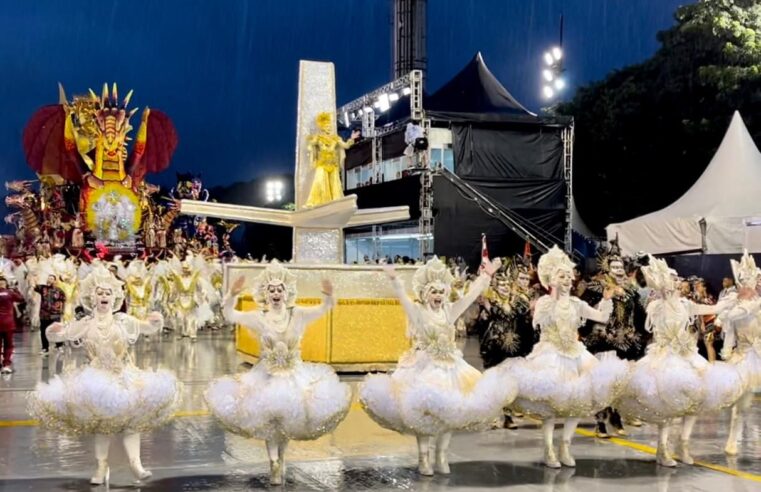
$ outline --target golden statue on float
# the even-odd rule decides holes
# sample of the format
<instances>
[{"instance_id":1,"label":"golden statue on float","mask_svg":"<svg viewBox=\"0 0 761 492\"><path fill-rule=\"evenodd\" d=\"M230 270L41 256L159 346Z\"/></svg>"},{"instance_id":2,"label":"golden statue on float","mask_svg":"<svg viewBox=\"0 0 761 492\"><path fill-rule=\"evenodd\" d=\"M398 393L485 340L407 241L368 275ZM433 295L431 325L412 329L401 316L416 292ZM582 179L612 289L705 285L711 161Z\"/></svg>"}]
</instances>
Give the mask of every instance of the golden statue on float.
<instances>
[{"instance_id":1,"label":"golden statue on float","mask_svg":"<svg viewBox=\"0 0 761 492\"><path fill-rule=\"evenodd\" d=\"M327 112L322 112L316 117L316 122L319 133L307 136L307 147L308 159L314 169L314 177L305 207L312 207L324 204L344 197L340 174L344 166L345 156L345 150L351 147L359 136L359 132L355 130L348 141L344 141L336 132L332 114Z\"/></svg>"},{"instance_id":2,"label":"golden statue on float","mask_svg":"<svg viewBox=\"0 0 761 492\"><path fill-rule=\"evenodd\" d=\"M90 90L88 96L76 96L69 102L62 87L59 84L59 103L41 108L32 117L24 130L23 145L28 163L37 174L52 179L58 184L66 182L80 185L80 212L84 213L87 229L94 234L96 239L113 243L129 241L140 228L142 213L140 191L147 185L142 181L146 174L165 170L177 145L177 135L171 120L162 112L144 108L132 151L128 150L129 133L133 130L129 120L138 109L127 110L133 91L129 92L123 100L119 99L117 85L113 84L111 91L105 83L100 97Z\"/></svg>"}]
</instances>

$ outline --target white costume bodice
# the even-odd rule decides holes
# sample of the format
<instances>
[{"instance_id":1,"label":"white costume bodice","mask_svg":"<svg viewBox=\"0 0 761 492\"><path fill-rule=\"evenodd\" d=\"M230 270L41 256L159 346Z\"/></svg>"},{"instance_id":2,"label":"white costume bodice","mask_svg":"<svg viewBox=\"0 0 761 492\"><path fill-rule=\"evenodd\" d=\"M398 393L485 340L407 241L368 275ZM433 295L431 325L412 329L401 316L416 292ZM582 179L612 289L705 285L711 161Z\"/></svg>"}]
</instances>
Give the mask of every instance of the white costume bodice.
<instances>
[{"instance_id":1,"label":"white costume bodice","mask_svg":"<svg viewBox=\"0 0 761 492\"><path fill-rule=\"evenodd\" d=\"M584 301L574 296L564 296L556 299L549 295L544 295L535 304L532 325L540 330L540 342L550 343L561 353L569 357L577 357L586 349L579 339L578 329L589 319L601 323L606 324L612 310L612 301L605 299L600 302L600 310L591 307Z\"/></svg>"},{"instance_id":2,"label":"white costume bodice","mask_svg":"<svg viewBox=\"0 0 761 492\"><path fill-rule=\"evenodd\" d=\"M330 296L325 296L321 305L314 307L289 307L277 311L271 310L237 311L235 307L237 296L231 296L224 301L224 315L231 322L241 324L254 331L259 339L261 352L260 359L271 373L292 369L301 362L300 344L307 326L327 313L334 306L334 298Z\"/></svg>"}]
</instances>

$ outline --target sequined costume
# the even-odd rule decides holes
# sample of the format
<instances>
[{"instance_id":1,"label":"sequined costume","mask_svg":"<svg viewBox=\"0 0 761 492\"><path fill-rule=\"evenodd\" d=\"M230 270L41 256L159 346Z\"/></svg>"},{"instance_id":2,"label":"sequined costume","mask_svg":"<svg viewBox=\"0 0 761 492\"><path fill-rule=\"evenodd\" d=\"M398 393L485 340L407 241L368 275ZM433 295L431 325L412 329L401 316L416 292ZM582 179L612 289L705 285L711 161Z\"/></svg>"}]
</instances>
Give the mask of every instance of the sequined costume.
<instances>
[{"instance_id":1,"label":"sequined costume","mask_svg":"<svg viewBox=\"0 0 761 492\"><path fill-rule=\"evenodd\" d=\"M332 113L320 113L317 118L317 123L320 133L308 136L307 144L309 159L314 169L314 178L306 204L307 208L324 204L343 197L343 190L340 177L346 150L353 144L353 140L345 141L336 134Z\"/></svg>"},{"instance_id":2,"label":"sequined costume","mask_svg":"<svg viewBox=\"0 0 761 492\"><path fill-rule=\"evenodd\" d=\"M99 265L86 281L91 287L84 287L92 314L80 320L49 326L47 336L53 341L69 341L83 347L89 359L88 365L54 376L48 383L40 382L29 398L29 413L46 427L68 434L95 434L98 470L92 480L95 485L108 480L107 454L111 435L124 433L124 443L132 470L138 478L146 478L151 475L142 468L139 453L139 433L156 428L170 419L178 402L181 387L174 374L166 370L141 370L134 365L128 349L144 333L154 333L163 325L160 315L156 314L146 322L122 313L113 313L122 303L121 284L113 278L103 265Z\"/></svg>"},{"instance_id":3,"label":"sequined costume","mask_svg":"<svg viewBox=\"0 0 761 492\"><path fill-rule=\"evenodd\" d=\"M647 308L647 327L653 334L653 342L648 346L646 356L632 364L629 382L615 405L622 414L661 426L662 434L667 431L666 427L672 418L686 417L684 425L679 454L683 461L691 463L687 446L695 415L719 410L730 406L742 395L744 384L738 371L729 364L719 362L710 363L698 354L697 339L688 329L695 316L713 314L720 311L726 304L718 306L700 305L679 296L676 286L676 273L665 265L665 261L651 257L649 265L643 268L643 272L650 286L660 293L659 298L651 301ZM659 443L658 462L665 466L674 466L673 460L668 453L665 434Z\"/></svg>"},{"instance_id":4,"label":"sequined costume","mask_svg":"<svg viewBox=\"0 0 761 492\"><path fill-rule=\"evenodd\" d=\"M743 419L743 414L751 407L754 391L761 389L761 300L756 289L760 274L753 258L745 251L740 263L731 259L732 269L737 283L740 288L738 292L727 295L723 300L729 301L731 307L720 313L718 320L725 334L724 347L721 354L722 358L735 367L743 377L746 386L744 394L733 407L729 434L725 452L730 455L738 454L737 442Z\"/></svg>"},{"instance_id":5,"label":"sequined costume","mask_svg":"<svg viewBox=\"0 0 761 492\"><path fill-rule=\"evenodd\" d=\"M290 306L283 303L277 308L269 305L267 310L242 311L236 310L237 295L228 296L224 302L223 311L228 322L241 324L254 332L259 339L261 350L260 361L244 374L219 378L211 382L205 394L209 409L226 430L245 437L266 440L272 463L272 483L280 483L285 473L283 461L285 448L289 440L312 440L332 431L347 415L351 401L351 389L347 384L341 383L332 368L325 364L302 362L300 345L305 330L309 324L325 315L334 305L332 294L326 293L322 305L315 307ZM289 302L295 301L295 288L290 288L292 281L289 272L274 261L260 277L260 290L287 285Z\"/></svg>"},{"instance_id":6,"label":"sequined costume","mask_svg":"<svg viewBox=\"0 0 761 492\"><path fill-rule=\"evenodd\" d=\"M412 342L412 348L401 356L395 371L391 375L381 374L367 376L360 389L360 400L367 413L383 427L402 433L417 435L420 457L419 470L422 475L433 474L428 455L435 442L437 472L448 473L447 448L452 431L481 428L492 422L513 399L516 393L516 384L509 378L490 370L483 374L466 362L455 344L455 322L489 285L491 276L483 274L471 284L467 293L454 303L442 301L437 307L429 299L437 292L447 300L446 292L452 284L452 275L436 257L415 273L414 288L421 305L410 300L401 281L394 277L392 284L408 318L408 335Z\"/></svg>"},{"instance_id":7,"label":"sequined costume","mask_svg":"<svg viewBox=\"0 0 761 492\"><path fill-rule=\"evenodd\" d=\"M570 453L570 443L579 418L590 416L609 406L624 386L628 369L627 364L611 352L594 357L578 338L578 329L588 319L603 323L607 322L612 306L611 300L604 299L597 310L571 294L574 265L563 251L554 246L548 253L542 255L537 266L540 281L545 288L551 289L551 294L540 297L534 307L533 326L541 331L539 341L525 358L508 359L498 367L518 382L519 393L512 407L542 417L545 442L545 463L548 467L575 466L575 461ZM556 457L553 445L554 418L565 419L564 435L560 448L560 458Z\"/></svg>"}]
</instances>

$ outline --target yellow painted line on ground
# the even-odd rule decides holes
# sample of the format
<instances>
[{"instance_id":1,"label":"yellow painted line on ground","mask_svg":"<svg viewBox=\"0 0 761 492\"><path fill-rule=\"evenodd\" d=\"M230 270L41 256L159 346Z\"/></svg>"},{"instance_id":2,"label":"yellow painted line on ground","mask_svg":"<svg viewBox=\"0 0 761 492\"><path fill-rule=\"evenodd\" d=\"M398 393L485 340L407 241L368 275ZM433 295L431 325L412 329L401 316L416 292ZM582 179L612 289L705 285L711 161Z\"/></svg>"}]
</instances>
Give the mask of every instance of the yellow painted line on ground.
<instances>
[{"instance_id":1,"label":"yellow painted line on ground","mask_svg":"<svg viewBox=\"0 0 761 492\"><path fill-rule=\"evenodd\" d=\"M707 462L696 460L694 465L722 473L757 482L761 482L761 475L754 474ZM620 446L636 450L651 455L656 455L657 450L651 446L634 442L626 439L611 437L604 440ZM595 437L595 432L584 429L577 429L575 433L587 437Z\"/></svg>"},{"instance_id":2,"label":"yellow painted line on ground","mask_svg":"<svg viewBox=\"0 0 761 492\"><path fill-rule=\"evenodd\" d=\"M0 420L0 428L7 427L22 427L37 426L39 425L39 421L31 419L27 420ZM173 418L180 418L204 416L210 415L209 410L187 410L183 411L179 411L173 414Z\"/></svg>"},{"instance_id":3,"label":"yellow painted line on ground","mask_svg":"<svg viewBox=\"0 0 761 492\"><path fill-rule=\"evenodd\" d=\"M7 420L5 421L0 421L0 427L17 427L30 426L34 426L38 425L38 420Z\"/></svg>"}]
</instances>

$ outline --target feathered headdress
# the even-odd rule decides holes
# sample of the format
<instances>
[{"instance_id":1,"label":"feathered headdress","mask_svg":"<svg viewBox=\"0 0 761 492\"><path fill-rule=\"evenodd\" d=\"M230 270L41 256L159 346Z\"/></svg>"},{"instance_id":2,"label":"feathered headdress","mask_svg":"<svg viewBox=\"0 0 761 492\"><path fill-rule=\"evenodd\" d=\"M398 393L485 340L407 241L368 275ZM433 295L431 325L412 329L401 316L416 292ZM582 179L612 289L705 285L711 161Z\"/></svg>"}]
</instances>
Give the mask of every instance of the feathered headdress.
<instances>
[{"instance_id":1,"label":"feathered headdress","mask_svg":"<svg viewBox=\"0 0 761 492\"><path fill-rule=\"evenodd\" d=\"M665 260L656 258L651 255L648 255L648 265L642 267L641 269L647 283L650 287L658 291L661 291L673 288L674 284L674 278L678 273L674 270L669 268Z\"/></svg>"},{"instance_id":2,"label":"feathered headdress","mask_svg":"<svg viewBox=\"0 0 761 492\"><path fill-rule=\"evenodd\" d=\"M111 310L115 312L120 309L124 300L124 293L122 287L123 283L116 278L108 269L104 263L100 262L93 266L91 271L81 283L81 300L83 305L87 310L92 311L95 303L95 295L97 287L110 289L113 293L114 299L114 303Z\"/></svg>"},{"instance_id":3,"label":"feathered headdress","mask_svg":"<svg viewBox=\"0 0 761 492\"><path fill-rule=\"evenodd\" d=\"M575 265L570 259L567 254L554 245L549 251L541 256L538 262L537 269L540 282L544 288L548 289L551 283L552 279L558 271L564 270L572 275Z\"/></svg>"},{"instance_id":4,"label":"feathered headdress","mask_svg":"<svg viewBox=\"0 0 761 492\"><path fill-rule=\"evenodd\" d=\"M418 268L413 277L412 282L414 292L420 301L424 303L430 290L434 288L444 290L446 298L451 292L451 288L454 281L454 277L444 263L436 256L435 256L424 265Z\"/></svg>"},{"instance_id":5,"label":"feathered headdress","mask_svg":"<svg viewBox=\"0 0 761 492\"><path fill-rule=\"evenodd\" d=\"M748 252L746 248L740 261L730 260L733 275L737 284L741 286L755 288L759 277L759 272L754 259Z\"/></svg>"},{"instance_id":6,"label":"feathered headdress","mask_svg":"<svg viewBox=\"0 0 761 492\"><path fill-rule=\"evenodd\" d=\"M256 283L256 292L257 302L265 302L268 286L283 285L287 294L286 304L291 305L295 303L297 291L296 288L296 276L292 273L276 260L272 260L257 278Z\"/></svg>"}]
</instances>

